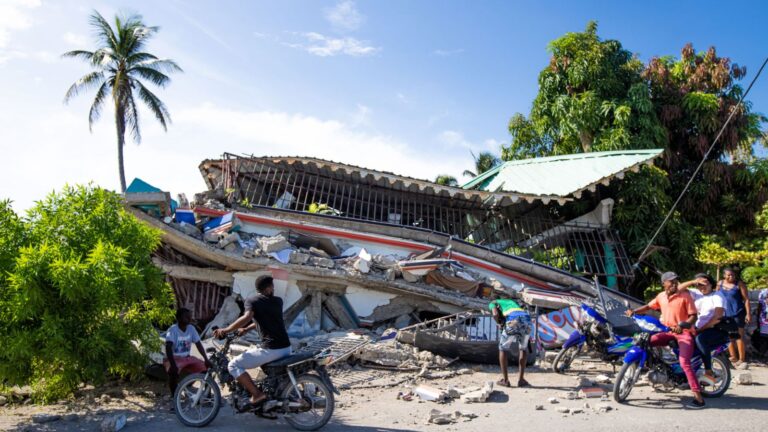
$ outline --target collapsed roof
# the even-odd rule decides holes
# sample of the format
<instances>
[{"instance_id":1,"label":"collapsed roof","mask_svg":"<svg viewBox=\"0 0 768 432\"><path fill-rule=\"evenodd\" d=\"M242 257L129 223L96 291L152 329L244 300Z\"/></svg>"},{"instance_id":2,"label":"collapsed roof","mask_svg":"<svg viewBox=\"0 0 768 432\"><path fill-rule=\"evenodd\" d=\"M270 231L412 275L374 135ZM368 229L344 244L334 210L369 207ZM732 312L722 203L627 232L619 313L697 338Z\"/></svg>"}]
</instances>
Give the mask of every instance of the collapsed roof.
<instances>
[{"instance_id":1,"label":"collapsed roof","mask_svg":"<svg viewBox=\"0 0 768 432\"><path fill-rule=\"evenodd\" d=\"M650 150L628 150L584 153L508 161L476 177L461 187L467 189L480 191L514 193L537 196L554 196L560 199L571 197L578 199L585 190L594 191L599 184L606 185L615 178L622 179L627 171L638 171L643 164L651 165L654 159L663 153L663 149L652 149Z\"/></svg>"}]
</instances>

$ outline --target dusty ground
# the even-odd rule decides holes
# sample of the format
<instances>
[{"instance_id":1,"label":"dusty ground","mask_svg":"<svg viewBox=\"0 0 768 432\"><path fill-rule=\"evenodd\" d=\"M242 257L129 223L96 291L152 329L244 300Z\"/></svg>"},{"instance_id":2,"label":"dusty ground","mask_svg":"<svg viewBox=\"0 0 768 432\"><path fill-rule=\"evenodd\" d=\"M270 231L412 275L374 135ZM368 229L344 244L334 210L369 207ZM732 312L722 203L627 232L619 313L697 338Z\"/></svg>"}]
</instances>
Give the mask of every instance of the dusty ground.
<instances>
[{"instance_id":1,"label":"dusty ground","mask_svg":"<svg viewBox=\"0 0 768 432\"><path fill-rule=\"evenodd\" d=\"M683 409L681 402L689 398L689 392L658 393L648 386L635 387L627 404L608 403L613 409L608 412L595 412L594 408L603 402L598 399L566 400L559 394L576 389L576 372L561 376L535 368L526 376L535 388L525 389L498 389L486 403L467 404L457 400L446 404L397 400L397 394L420 382L437 388L481 386L485 381L497 379L498 368L484 367L467 374L414 382L415 373L406 374L367 370L359 371L351 370L335 376L337 385L351 384L337 400L337 411L325 431L393 432L400 431L488 431L499 426L512 427L519 425L539 430L644 431L673 430L714 431L718 430L765 431L768 426L768 367L752 364L749 370L756 384L740 387L734 383L723 398L708 400L707 409L696 411ZM84 391L77 400L44 407L25 405L0 408L0 429L14 431L84 431L99 430L99 424L108 415L125 413L129 421L124 430L131 432L183 429L169 409L164 386L153 382L125 389L117 385L105 389ZM224 406L215 421L205 429L217 432L254 430L293 431L283 420L269 421L248 414L234 415L229 407ZM445 425L426 424L426 419L432 408L447 412L459 410L473 412L478 417L468 421ZM590 363L576 366L581 375L593 377L601 373L611 374L611 367L596 368ZM46 424L32 424L31 416L38 413L60 414L63 418ZM584 413L566 415L556 412L559 407L580 408ZM560 399L560 404L550 404L547 399L554 396ZM543 405L544 410L536 410L535 405Z\"/></svg>"}]
</instances>

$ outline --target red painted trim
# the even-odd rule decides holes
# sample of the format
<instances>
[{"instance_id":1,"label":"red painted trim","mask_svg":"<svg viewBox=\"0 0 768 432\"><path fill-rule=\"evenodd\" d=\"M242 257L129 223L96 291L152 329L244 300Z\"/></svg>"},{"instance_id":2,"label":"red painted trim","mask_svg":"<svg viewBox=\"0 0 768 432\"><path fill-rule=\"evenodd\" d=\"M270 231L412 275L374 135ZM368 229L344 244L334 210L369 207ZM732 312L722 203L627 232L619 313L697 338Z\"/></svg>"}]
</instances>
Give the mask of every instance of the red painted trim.
<instances>
[{"instance_id":1,"label":"red painted trim","mask_svg":"<svg viewBox=\"0 0 768 432\"><path fill-rule=\"evenodd\" d=\"M240 213L236 213L238 218L245 221L261 224L280 226L310 232L322 234L327 234L345 238L382 244L421 251L431 250L432 248L419 243L415 243L344 231L324 228L266 218ZM492 264L463 256L457 257L454 255L452 259L496 273L542 289L551 290L548 285L542 282ZM230 212L201 207L195 207L194 212L211 216L220 216ZM447 252L444 256L448 256Z\"/></svg>"}]
</instances>

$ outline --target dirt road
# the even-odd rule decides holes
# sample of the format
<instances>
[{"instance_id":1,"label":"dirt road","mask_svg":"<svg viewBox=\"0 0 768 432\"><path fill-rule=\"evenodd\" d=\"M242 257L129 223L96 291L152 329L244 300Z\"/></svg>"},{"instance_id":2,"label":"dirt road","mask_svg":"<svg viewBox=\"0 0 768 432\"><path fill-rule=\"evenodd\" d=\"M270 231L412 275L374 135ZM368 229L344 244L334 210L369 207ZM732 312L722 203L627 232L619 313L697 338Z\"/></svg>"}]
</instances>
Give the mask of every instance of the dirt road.
<instances>
[{"instance_id":1,"label":"dirt road","mask_svg":"<svg viewBox=\"0 0 768 432\"><path fill-rule=\"evenodd\" d=\"M576 389L576 373L562 376L540 370L531 370L527 377L534 387L528 389L498 388L486 403L467 404L457 400L443 404L415 400L408 402L396 399L399 391L407 391L408 381L391 387L353 388L342 391L333 420L323 431L393 432L400 431L471 431L486 432L499 427L512 428L520 426L536 430L572 431L581 430L618 432L625 431L693 430L702 432L723 430L754 431L768 431L768 367L752 365L749 370L755 383L748 386L732 384L724 398L707 400L707 408L703 410L685 410L680 402L689 399L689 392L675 391L668 393L657 392L648 386L636 387L626 405L591 399L566 400L563 393ZM68 432L98 430L100 422L111 414L122 413L128 416L127 432L142 432L185 429L167 409L167 403L160 399L134 397L114 398L107 402L97 399L89 406L72 404L41 408L28 406L0 409L0 429L19 431L63 431ZM284 421L268 421L249 415L233 415L232 410L225 405L214 422L204 429L213 432L246 431L293 431ZM437 388L481 386L485 381L498 379L496 368L485 368L472 373L443 379L428 380L423 383ZM476 414L477 418L448 425L427 424L426 419L432 409L448 412L459 410ZM352 387L392 383L412 379L413 375L373 372L374 382L353 384ZM32 413L62 413L70 413L69 417L43 424L30 423ZM611 369L588 369L580 367L581 374L590 377L600 374L610 374ZM564 407L583 410L575 414L562 414L557 410ZM607 403L612 409L607 412L596 412L595 407ZM548 403L549 397L559 397L559 404ZM542 405L544 410L537 410L535 405ZM358 375L371 374L362 370ZM745 371L732 371L737 374Z\"/></svg>"}]
</instances>

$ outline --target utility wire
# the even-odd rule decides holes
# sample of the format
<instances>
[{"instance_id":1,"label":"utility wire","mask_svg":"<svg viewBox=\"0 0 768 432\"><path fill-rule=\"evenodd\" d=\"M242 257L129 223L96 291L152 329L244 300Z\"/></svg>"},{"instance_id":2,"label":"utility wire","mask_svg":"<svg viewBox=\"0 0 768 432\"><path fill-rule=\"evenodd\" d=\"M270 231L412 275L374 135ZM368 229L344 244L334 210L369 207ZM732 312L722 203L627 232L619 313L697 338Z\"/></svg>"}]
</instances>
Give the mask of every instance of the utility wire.
<instances>
[{"instance_id":1,"label":"utility wire","mask_svg":"<svg viewBox=\"0 0 768 432\"><path fill-rule=\"evenodd\" d=\"M632 266L637 268L647 252L673 213L675 209L680 202L710 154L719 140L725 129L737 111L737 107L741 105L768 62L767 56L757 73L750 83L746 90L741 96L738 103L734 106L726 121L723 125L699 164L682 191L662 222L638 258L638 261Z\"/></svg>"}]
</instances>

